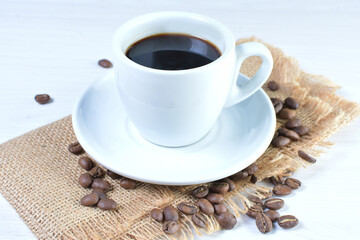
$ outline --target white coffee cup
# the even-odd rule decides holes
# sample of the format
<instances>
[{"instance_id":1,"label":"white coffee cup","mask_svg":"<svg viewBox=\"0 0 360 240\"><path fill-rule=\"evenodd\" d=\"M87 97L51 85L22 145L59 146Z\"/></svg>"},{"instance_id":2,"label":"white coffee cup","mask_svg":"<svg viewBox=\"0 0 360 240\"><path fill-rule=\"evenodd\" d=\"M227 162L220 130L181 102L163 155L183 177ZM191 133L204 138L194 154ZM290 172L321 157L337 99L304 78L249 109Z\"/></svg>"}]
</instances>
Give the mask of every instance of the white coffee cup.
<instances>
[{"instance_id":1,"label":"white coffee cup","mask_svg":"<svg viewBox=\"0 0 360 240\"><path fill-rule=\"evenodd\" d=\"M259 89L267 79L272 71L273 61L270 51L261 43L253 42L235 45L235 40L231 32L222 24L210 18L197 14L185 12L157 12L140 16L125 23L116 31L113 41L113 47L115 54L115 70L116 82L123 105L131 121L143 137L153 143L164 146L177 147L189 145L198 141L208 133L216 121L223 108L231 106L249 97ZM146 37L161 33L178 33L187 34L207 40L214 44L221 52L221 56L213 62L200 67L184 70L162 70L146 67L132 61L126 55L127 49L134 43ZM255 76L240 86L237 85L240 67L243 61L249 56L258 56L262 58L262 64Z\"/></svg>"}]
</instances>

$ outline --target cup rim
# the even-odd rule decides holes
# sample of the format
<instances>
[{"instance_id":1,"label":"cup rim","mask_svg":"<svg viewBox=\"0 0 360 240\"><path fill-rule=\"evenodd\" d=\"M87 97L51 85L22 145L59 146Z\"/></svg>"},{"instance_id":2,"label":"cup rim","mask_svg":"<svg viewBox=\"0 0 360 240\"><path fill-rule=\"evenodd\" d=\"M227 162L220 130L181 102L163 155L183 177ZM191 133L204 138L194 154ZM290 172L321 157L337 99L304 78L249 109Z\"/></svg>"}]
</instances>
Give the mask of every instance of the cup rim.
<instances>
[{"instance_id":1,"label":"cup rim","mask_svg":"<svg viewBox=\"0 0 360 240\"><path fill-rule=\"evenodd\" d=\"M206 16L195 13L190 12L172 11L167 11L163 12L155 12L141 15L130 20L122 24L115 32L113 39L112 45L116 58L136 69L153 73L164 74L170 74L174 75L188 73L192 73L201 70L205 70L222 61L226 58L235 47L235 40L232 34L228 28L224 25L216 20ZM198 20L204 21L216 27L225 37L225 48L220 57L209 63L205 65L198 67L189 69L179 70L169 70L157 69L144 66L137 63L128 58L122 50L119 43L119 39L125 34L129 31L129 26L141 23L145 23L150 20L156 18L166 18L168 17L175 17L192 18L195 20L200 21Z\"/></svg>"}]
</instances>

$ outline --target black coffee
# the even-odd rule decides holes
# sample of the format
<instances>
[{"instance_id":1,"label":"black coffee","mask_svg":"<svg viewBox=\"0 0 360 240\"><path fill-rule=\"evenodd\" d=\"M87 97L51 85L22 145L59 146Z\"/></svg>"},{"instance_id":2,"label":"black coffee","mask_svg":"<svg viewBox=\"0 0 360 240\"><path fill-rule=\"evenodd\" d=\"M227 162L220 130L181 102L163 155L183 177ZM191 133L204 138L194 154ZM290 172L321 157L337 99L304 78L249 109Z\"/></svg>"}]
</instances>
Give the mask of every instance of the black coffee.
<instances>
[{"instance_id":1,"label":"black coffee","mask_svg":"<svg viewBox=\"0 0 360 240\"><path fill-rule=\"evenodd\" d=\"M151 68L165 70L184 70L199 67L207 64L215 60L220 57L221 53L215 45L210 42L203 39L188 35L182 34L174 34L165 33L161 34L153 35L140 40L131 45L126 52L126 56L133 61L141 65Z\"/></svg>"}]
</instances>

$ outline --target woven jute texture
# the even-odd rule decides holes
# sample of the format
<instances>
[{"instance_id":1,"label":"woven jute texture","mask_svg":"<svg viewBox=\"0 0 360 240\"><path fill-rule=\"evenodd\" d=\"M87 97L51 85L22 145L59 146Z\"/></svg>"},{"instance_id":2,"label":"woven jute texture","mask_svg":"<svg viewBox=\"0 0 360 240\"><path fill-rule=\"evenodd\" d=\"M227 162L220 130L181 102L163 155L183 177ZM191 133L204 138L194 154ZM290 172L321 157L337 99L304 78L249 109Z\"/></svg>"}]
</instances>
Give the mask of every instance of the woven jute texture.
<instances>
[{"instance_id":1,"label":"woven jute texture","mask_svg":"<svg viewBox=\"0 0 360 240\"><path fill-rule=\"evenodd\" d=\"M0 146L0 191L16 210L35 235L41 239L173 239L190 239L196 234L210 233L221 229L213 216L207 217L208 225L206 229L198 229L191 222L190 218L184 215L180 215L181 230L173 236L164 234L161 229L162 225L149 218L149 211L153 208L186 201L196 201L188 193L197 186L170 187L139 183L135 190L126 190L119 187L119 181L105 177L115 186L108 196L119 204L115 211L104 211L94 208L81 206L79 199L92 190L82 188L77 181L80 174L84 172L77 163L79 157L68 152L67 147L69 143L76 141L70 116L9 141ZM276 149L270 146L267 150L257 161L259 169L255 174L259 180L276 175L285 175L309 164L297 156L298 150L303 150L315 156L319 155L325 147L331 146L326 139L360 114L360 107L355 103L350 102L336 95L337 86L324 77L306 73L300 69L296 60L287 56L279 49L267 44L274 58L274 69L269 80L276 80L281 86L277 92L271 92L264 87L269 96L283 99L289 96L296 98L301 105L296 114L303 124L311 128L311 133L281 149ZM246 198L249 194L264 197L271 189L254 184L248 178L236 181L236 190L225 194L225 202L230 210L238 216L245 212L250 203ZM262 63L258 57L250 57L243 65L240 71L251 77ZM254 38L240 39L238 43L261 40ZM277 120L278 128L284 124L284 120Z\"/></svg>"}]
</instances>

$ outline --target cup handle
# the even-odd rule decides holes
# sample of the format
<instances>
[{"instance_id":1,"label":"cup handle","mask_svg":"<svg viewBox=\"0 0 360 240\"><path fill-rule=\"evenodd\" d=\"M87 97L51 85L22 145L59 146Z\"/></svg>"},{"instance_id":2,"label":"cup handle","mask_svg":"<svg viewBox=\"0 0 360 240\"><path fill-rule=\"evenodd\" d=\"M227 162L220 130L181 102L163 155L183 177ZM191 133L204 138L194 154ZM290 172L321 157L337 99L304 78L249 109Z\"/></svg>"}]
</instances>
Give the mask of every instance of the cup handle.
<instances>
[{"instance_id":1,"label":"cup handle","mask_svg":"<svg viewBox=\"0 0 360 240\"><path fill-rule=\"evenodd\" d=\"M268 48L264 45L260 43L256 42L250 42L246 43L240 44L235 47L236 55L236 71L232 87L224 107L229 107L242 101L250 96L256 92L263 85L270 75L272 70L273 65L273 61L272 56ZM260 67L254 76L250 78L240 73L240 67L244 60L251 56L258 56L262 58L262 63ZM237 85L241 83L241 86Z\"/></svg>"}]
</instances>

